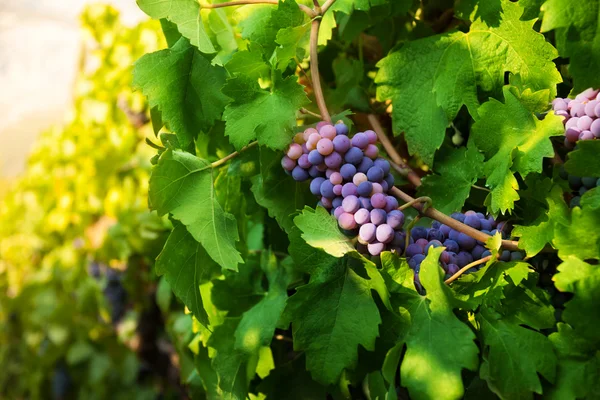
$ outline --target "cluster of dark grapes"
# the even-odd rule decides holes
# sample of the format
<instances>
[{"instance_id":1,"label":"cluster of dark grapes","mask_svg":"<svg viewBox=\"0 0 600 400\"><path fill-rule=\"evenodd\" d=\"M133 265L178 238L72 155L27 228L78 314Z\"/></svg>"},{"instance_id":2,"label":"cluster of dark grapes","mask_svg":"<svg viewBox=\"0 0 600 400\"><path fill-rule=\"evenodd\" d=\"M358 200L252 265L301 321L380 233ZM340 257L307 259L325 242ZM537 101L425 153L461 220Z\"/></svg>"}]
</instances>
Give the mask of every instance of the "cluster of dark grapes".
<instances>
[{"instance_id":1,"label":"cluster of dark grapes","mask_svg":"<svg viewBox=\"0 0 600 400\"><path fill-rule=\"evenodd\" d=\"M590 88L577 95L574 99L564 98L557 98L551 103L555 114L564 117L563 122L565 126L565 146L570 149L575 147L575 143L579 140L590 140L600 138L600 91Z\"/></svg>"},{"instance_id":2,"label":"cluster of dark grapes","mask_svg":"<svg viewBox=\"0 0 600 400\"><path fill-rule=\"evenodd\" d=\"M107 281L106 285L103 291L105 297L110 305L111 317L111 323L116 324L125 316L127 297L127 291L123 286L121 280L121 274L113 269L109 268L106 273Z\"/></svg>"},{"instance_id":3,"label":"cluster of dark grapes","mask_svg":"<svg viewBox=\"0 0 600 400\"><path fill-rule=\"evenodd\" d=\"M473 262L491 255L490 251L485 248L484 244L471 237L435 220L429 228L418 226L411 229L408 245L405 254L410 267L415 271L415 282L419 283L418 276L421 264L428 253L429 249L442 246L446 248L440 256L440 263L446 274L446 278L450 277L460 269ZM507 224L503 221L497 222L494 218L475 211L468 211L464 213L453 213L451 217L471 227L489 235L494 235L499 231L504 239L509 237ZM505 250L500 255L499 260L504 261L514 261L523 259L522 253ZM466 272L474 272L481 268L482 264Z\"/></svg>"},{"instance_id":4,"label":"cluster of dark grapes","mask_svg":"<svg viewBox=\"0 0 600 400\"><path fill-rule=\"evenodd\" d=\"M52 398L55 400L63 400L67 398L72 384L71 378L68 370L64 362L60 362L60 363L56 365L53 372L51 386L52 384Z\"/></svg>"},{"instance_id":5,"label":"cluster of dark grapes","mask_svg":"<svg viewBox=\"0 0 600 400\"><path fill-rule=\"evenodd\" d=\"M560 172L560 177L568 181L569 185L572 190L572 197L569 204L570 208L579 207L580 205L581 197L588 191L596 187L600 187L600 178L590 177L583 177L583 178L571 175L570 176L562 166Z\"/></svg>"},{"instance_id":6,"label":"cluster of dark grapes","mask_svg":"<svg viewBox=\"0 0 600 400\"><path fill-rule=\"evenodd\" d=\"M402 230L405 218L403 213L398 210L398 202L396 198L387 194L394 183L394 179L390 172L390 165L388 161L378 157L377 136L374 131L369 130L355 134L352 138L348 137L348 127L340 122L334 125L322 121L314 128L308 128L303 132L296 134L281 163L283 168L297 181L305 181L311 179L310 191L319 198L319 205L330 211L337 219L342 232L351 237L358 236L358 251L376 256L385 250L402 250L405 236Z\"/></svg>"}]
</instances>

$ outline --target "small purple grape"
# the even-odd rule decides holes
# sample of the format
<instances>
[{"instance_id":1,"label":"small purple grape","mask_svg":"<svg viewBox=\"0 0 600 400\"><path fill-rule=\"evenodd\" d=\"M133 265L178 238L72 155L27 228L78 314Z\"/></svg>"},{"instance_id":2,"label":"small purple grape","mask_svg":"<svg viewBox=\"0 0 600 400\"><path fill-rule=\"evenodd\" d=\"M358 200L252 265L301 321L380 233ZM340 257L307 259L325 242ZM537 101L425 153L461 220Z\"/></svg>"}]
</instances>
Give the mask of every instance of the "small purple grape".
<instances>
[{"instance_id":1,"label":"small purple grape","mask_svg":"<svg viewBox=\"0 0 600 400\"><path fill-rule=\"evenodd\" d=\"M402 211L396 210L394 209L387 214L387 218L386 220L387 224L391 226L394 229L401 229L404 223L405 217Z\"/></svg>"},{"instance_id":2,"label":"small purple grape","mask_svg":"<svg viewBox=\"0 0 600 400\"><path fill-rule=\"evenodd\" d=\"M378 256L382 252L385 250L385 244L377 242L373 243L369 243L367 246L369 253L374 256Z\"/></svg>"},{"instance_id":3,"label":"small purple grape","mask_svg":"<svg viewBox=\"0 0 600 400\"><path fill-rule=\"evenodd\" d=\"M346 212L344 212L339 216L338 220L339 226L343 229L347 230L354 229L356 226L356 222L354 219L354 215Z\"/></svg>"},{"instance_id":4,"label":"small purple grape","mask_svg":"<svg viewBox=\"0 0 600 400\"><path fill-rule=\"evenodd\" d=\"M292 171L292 176L294 180L299 181L304 181L308 180L310 176L309 177L308 171L307 171L299 166L296 166Z\"/></svg>"},{"instance_id":5,"label":"small purple grape","mask_svg":"<svg viewBox=\"0 0 600 400\"><path fill-rule=\"evenodd\" d=\"M384 178L384 180L388 185L390 188L394 186L395 180L395 179L393 175L388 173Z\"/></svg>"},{"instance_id":6,"label":"small purple grape","mask_svg":"<svg viewBox=\"0 0 600 400\"><path fill-rule=\"evenodd\" d=\"M417 239L415 242L415 244L419 245L423 250L424 251L426 247L429 243L430 242L426 239L422 238L421 239Z\"/></svg>"},{"instance_id":7,"label":"small purple grape","mask_svg":"<svg viewBox=\"0 0 600 400\"><path fill-rule=\"evenodd\" d=\"M407 247L406 252L406 257L411 258L418 254L423 254L423 248L420 246L416 244L411 244Z\"/></svg>"},{"instance_id":8,"label":"small purple grape","mask_svg":"<svg viewBox=\"0 0 600 400\"><path fill-rule=\"evenodd\" d=\"M364 157L360 163L357 168L357 171L362 173L366 174L371 167L373 167L374 163L373 160L367 157Z\"/></svg>"},{"instance_id":9,"label":"small purple grape","mask_svg":"<svg viewBox=\"0 0 600 400\"><path fill-rule=\"evenodd\" d=\"M324 162L324 157L316 150L311 150L308 155L308 159L310 163L314 165L318 165Z\"/></svg>"},{"instance_id":10,"label":"small purple grape","mask_svg":"<svg viewBox=\"0 0 600 400\"><path fill-rule=\"evenodd\" d=\"M361 149L365 149L369 143L368 137L364 133L360 132L356 134L355 134L352 139L352 144L353 146Z\"/></svg>"},{"instance_id":11,"label":"small purple grape","mask_svg":"<svg viewBox=\"0 0 600 400\"><path fill-rule=\"evenodd\" d=\"M356 221L358 225L363 225L370 222L370 211L364 208L360 208L354 215L355 221Z\"/></svg>"},{"instance_id":12,"label":"small purple grape","mask_svg":"<svg viewBox=\"0 0 600 400\"><path fill-rule=\"evenodd\" d=\"M415 271L416 273L420 272L420 267L422 263L425 259L426 258L425 256L421 254L417 254L408 261L409 267Z\"/></svg>"},{"instance_id":13,"label":"small purple grape","mask_svg":"<svg viewBox=\"0 0 600 400\"><path fill-rule=\"evenodd\" d=\"M317 196L321 196L321 193L320 188L325 179L321 177L317 177L312 180L310 184L310 190L313 195Z\"/></svg>"},{"instance_id":14,"label":"small purple grape","mask_svg":"<svg viewBox=\"0 0 600 400\"><path fill-rule=\"evenodd\" d=\"M342 196L345 197L352 195L356 196L357 194L357 186L350 182L345 184L344 183L342 190Z\"/></svg>"},{"instance_id":15,"label":"small purple grape","mask_svg":"<svg viewBox=\"0 0 600 400\"><path fill-rule=\"evenodd\" d=\"M477 260L482 258L482 254L486 251L486 248L481 245L476 245L471 251L471 253L474 259Z\"/></svg>"},{"instance_id":16,"label":"small purple grape","mask_svg":"<svg viewBox=\"0 0 600 400\"><path fill-rule=\"evenodd\" d=\"M353 177L356 173L357 171L356 167L352 164L347 163L347 164L342 165L340 172L343 178L347 181L351 181Z\"/></svg>"},{"instance_id":17,"label":"small purple grape","mask_svg":"<svg viewBox=\"0 0 600 400\"><path fill-rule=\"evenodd\" d=\"M460 248L459 247L458 243L456 241L449 239L448 239L443 242L443 245L446 247L447 251L451 252L458 253Z\"/></svg>"},{"instance_id":18,"label":"small purple grape","mask_svg":"<svg viewBox=\"0 0 600 400\"><path fill-rule=\"evenodd\" d=\"M346 153L344 157L345 162L350 164L359 165L363 158L363 153L360 149L356 147L351 147Z\"/></svg>"},{"instance_id":19,"label":"small purple grape","mask_svg":"<svg viewBox=\"0 0 600 400\"><path fill-rule=\"evenodd\" d=\"M424 227L418 226L413 228L412 227L411 234L412 238L416 241L416 240L421 239L426 239L428 234L428 230Z\"/></svg>"},{"instance_id":20,"label":"small purple grape","mask_svg":"<svg viewBox=\"0 0 600 400\"><path fill-rule=\"evenodd\" d=\"M308 170L312 165L308 158L308 156L307 154L303 154L298 160L298 165L302 168Z\"/></svg>"},{"instance_id":21,"label":"small purple grape","mask_svg":"<svg viewBox=\"0 0 600 400\"><path fill-rule=\"evenodd\" d=\"M332 199L324 196L320 198L320 203L324 208L331 209L333 205L332 204Z\"/></svg>"},{"instance_id":22,"label":"small purple grape","mask_svg":"<svg viewBox=\"0 0 600 400\"><path fill-rule=\"evenodd\" d=\"M373 209L371 202L369 197L364 197L360 196L359 199L361 203L361 207L366 209L370 211L371 210Z\"/></svg>"},{"instance_id":23,"label":"small purple grape","mask_svg":"<svg viewBox=\"0 0 600 400\"><path fill-rule=\"evenodd\" d=\"M388 243L392 241L394 237L394 229L390 226L387 224L382 224L377 227L376 233L376 237L379 242L384 243Z\"/></svg>"},{"instance_id":24,"label":"small purple grape","mask_svg":"<svg viewBox=\"0 0 600 400\"><path fill-rule=\"evenodd\" d=\"M465 224L475 229L480 229L481 225L479 217L476 215L471 215L466 215L464 221Z\"/></svg>"},{"instance_id":25,"label":"small purple grape","mask_svg":"<svg viewBox=\"0 0 600 400\"><path fill-rule=\"evenodd\" d=\"M320 187L320 191L321 195L327 198L333 199L335 196L335 192L334 194L333 189L334 185L328 180L324 180Z\"/></svg>"},{"instance_id":26,"label":"small purple grape","mask_svg":"<svg viewBox=\"0 0 600 400\"><path fill-rule=\"evenodd\" d=\"M440 241L436 240L432 240L426 245L424 250L426 255L427 254L428 254L429 249L432 247L436 248L437 247L441 247L442 245L442 243Z\"/></svg>"},{"instance_id":27,"label":"small purple grape","mask_svg":"<svg viewBox=\"0 0 600 400\"><path fill-rule=\"evenodd\" d=\"M347 136L341 135L342 136L338 136L333 139L334 150L342 154L347 152L351 147L351 142L349 138Z\"/></svg>"},{"instance_id":28,"label":"small purple grape","mask_svg":"<svg viewBox=\"0 0 600 400\"><path fill-rule=\"evenodd\" d=\"M374 165L382 169L384 173L385 174L389 174L391 169L390 163L386 160L382 158L379 158L374 161Z\"/></svg>"},{"instance_id":29,"label":"small purple grape","mask_svg":"<svg viewBox=\"0 0 600 400\"><path fill-rule=\"evenodd\" d=\"M381 182L383 179L384 173L382 169L376 166L372 166L368 171L367 174L369 181L374 182Z\"/></svg>"},{"instance_id":30,"label":"small purple grape","mask_svg":"<svg viewBox=\"0 0 600 400\"><path fill-rule=\"evenodd\" d=\"M337 135L347 135L349 131L348 127L343 123L341 122L335 125L335 127Z\"/></svg>"},{"instance_id":31,"label":"small purple grape","mask_svg":"<svg viewBox=\"0 0 600 400\"><path fill-rule=\"evenodd\" d=\"M372 144L369 144L364 151L365 156L370 159L376 159L379 154L379 150L378 147Z\"/></svg>"},{"instance_id":32,"label":"small purple grape","mask_svg":"<svg viewBox=\"0 0 600 400\"><path fill-rule=\"evenodd\" d=\"M448 274L453 275L457 273L458 272L460 268L458 265L454 264L448 264L447 269Z\"/></svg>"},{"instance_id":33,"label":"small purple grape","mask_svg":"<svg viewBox=\"0 0 600 400\"><path fill-rule=\"evenodd\" d=\"M370 218L372 223L377 226L386 223L387 217L387 215L385 211L381 209L372 209L370 213Z\"/></svg>"},{"instance_id":34,"label":"small purple grape","mask_svg":"<svg viewBox=\"0 0 600 400\"><path fill-rule=\"evenodd\" d=\"M476 244L476 240L465 234L461 232L459 234L457 242L461 248L468 250L470 250L474 248Z\"/></svg>"},{"instance_id":35,"label":"small purple grape","mask_svg":"<svg viewBox=\"0 0 600 400\"><path fill-rule=\"evenodd\" d=\"M314 165L310 167L308 171L310 176L314 178L323 176L322 175L322 172L318 170L318 168Z\"/></svg>"},{"instance_id":36,"label":"small purple grape","mask_svg":"<svg viewBox=\"0 0 600 400\"><path fill-rule=\"evenodd\" d=\"M368 130L363 133L366 135L369 144L375 144L377 141L377 133L372 130Z\"/></svg>"},{"instance_id":37,"label":"small purple grape","mask_svg":"<svg viewBox=\"0 0 600 400\"><path fill-rule=\"evenodd\" d=\"M340 216L340 215L344 213L344 211L342 207L340 206L336 207L335 208L333 214L338 220Z\"/></svg>"},{"instance_id":38,"label":"small purple grape","mask_svg":"<svg viewBox=\"0 0 600 400\"><path fill-rule=\"evenodd\" d=\"M344 198L342 203L342 207L343 207L345 212L353 214L360 208L360 203L357 197L353 195L351 195Z\"/></svg>"},{"instance_id":39,"label":"small purple grape","mask_svg":"<svg viewBox=\"0 0 600 400\"><path fill-rule=\"evenodd\" d=\"M328 168L335 169L339 169L343 162L343 159L341 155L337 152L332 152L332 153L326 156L325 159L325 163Z\"/></svg>"},{"instance_id":40,"label":"small purple grape","mask_svg":"<svg viewBox=\"0 0 600 400\"><path fill-rule=\"evenodd\" d=\"M371 243L374 239L375 241L376 233L376 227L374 224L370 223L365 223L367 224L362 225L359 230L359 236L362 241L366 243Z\"/></svg>"},{"instance_id":41,"label":"small purple grape","mask_svg":"<svg viewBox=\"0 0 600 400\"><path fill-rule=\"evenodd\" d=\"M370 181L366 181L359 184L357 190L359 196L368 197L371 193L373 189L373 185Z\"/></svg>"},{"instance_id":42,"label":"small purple grape","mask_svg":"<svg viewBox=\"0 0 600 400\"><path fill-rule=\"evenodd\" d=\"M473 262L473 258L471 254L470 253L465 251L462 251L457 254L457 265L462 268L463 267Z\"/></svg>"},{"instance_id":43,"label":"small purple grape","mask_svg":"<svg viewBox=\"0 0 600 400\"><path fill-rule=\"evenodd\" d=\"M337 133L337 132L334 126L330 124L326 124L328 125L325 125L319 129L319 134L324 138L326 138L332 140L336 137Z\"/></svg>"},{"instance_id":44,"label":"small purple grape","mask_svg":"<svg viewBox=\"0 0 600 400\"><path fill-rule=\"evenodd\" d=\"M336 196L341 196L342 194L343 186L340 184L338 184L333 187L333 191Z\"/></svg>"},{"instance_id":45,"label":"small purple grape","mask_svg":"<svg viewBox=\"0 0 600 400\"><path fill-rule=\"evenodd\" d=\"M281 164L284 170L291 171L293 170L296 165L296 160L293 160L286 155L282 158L281 163Z\"/></svg>"},{"instance_id":46,"label":"small purple grape","mask_svg":"<svg viewBox=\"0 0 600 400\"><path fill-rule=\"evenodd\" d=\"M384 209L387 203L386 197L384 194L380 193L375 193L371 198L371 204L372 204L374 208Z\"/></svg>"},{"instance_id":47,"label":"small purple grape","mask_svg":"<svg viewBox=\"0 0 600 400\"><path fill-rule=\"evenodd\" d=\"M332 201L332 207L335 208L340 207L342 204L343 198L340 196L336 196Z\"/></svg>"},{"instance_id":48,"label":"small purple grape","mask_svg":"<svg viewBox=\"0 0 600 400\"><path fill-rule=\"evenodd\" d=\"M451 229L449 234L448 237L450 239L457 242L458 244L458 240L460 233L460 232L453 229Z\"/></svg>"}]
</instances>

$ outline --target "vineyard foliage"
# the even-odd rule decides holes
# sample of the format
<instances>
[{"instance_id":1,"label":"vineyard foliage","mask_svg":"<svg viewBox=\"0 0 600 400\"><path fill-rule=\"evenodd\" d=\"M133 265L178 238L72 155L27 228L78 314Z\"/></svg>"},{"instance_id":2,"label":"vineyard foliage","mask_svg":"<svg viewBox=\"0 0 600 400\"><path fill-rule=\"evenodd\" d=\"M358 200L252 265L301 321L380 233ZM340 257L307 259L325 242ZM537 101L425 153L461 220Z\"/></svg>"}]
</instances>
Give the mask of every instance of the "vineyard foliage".
<instances>
[{"instance_id":1,"label":"vineyard foliage","mask_svg":"<svg viewBox=\"0 0 600 400\"><path fill-rule=\"evenodd\" d=\"M563 118L552 111L552 101L600 86L600 0L327 0L242 1L136 0L141 10L159 22L147 22L132 30L119 27L111 10L83 17L100 49L98 69L83 69L74 115L64 129L47 132L33 155L26 175L4 201L0 224L1 323L0 365L7 365L0 383L0 393L43 397L53 367L54 380L68 375L73 390L86 398L154 394L159 380L163 392L184 391L194 399L233 399L596 399L600 398L600 187L600 139L579 141L576 146L565 146ZM374 129L380 137L379 154L391 161L401 207L412 194L422 202L404 209L406 231L456 221L461 210L490 215L505 227L478 245L487 247L488 261L450 278L445 272L445 247L429 247L417 279L404 251L387 251L368 257L311 192L308 182L298 182L282 168L282 158L309 127L322 128L321 120L342 121L354 133ZM154 324L176 357L181 386L155 372L150 380L140 378L139 326ZM103 303L116 273L123 283L129 306L122 312ZM101 264L102 277L96 280L88 270L93 263ZM10 385L25 368L31 382ZM151 314L155 301L162 313Z\"/></svg>"}]
</instances>

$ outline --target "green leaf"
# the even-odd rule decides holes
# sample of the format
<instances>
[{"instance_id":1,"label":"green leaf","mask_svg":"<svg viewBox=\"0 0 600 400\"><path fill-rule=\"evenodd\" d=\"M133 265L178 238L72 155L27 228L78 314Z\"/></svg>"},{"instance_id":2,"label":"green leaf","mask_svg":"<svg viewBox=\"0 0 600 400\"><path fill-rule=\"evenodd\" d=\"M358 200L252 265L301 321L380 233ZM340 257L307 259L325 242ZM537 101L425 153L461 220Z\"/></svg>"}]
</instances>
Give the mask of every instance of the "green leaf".
<instances>
[{"instance_id":1,"label":"green leaf","mask_svg":"<svg viewBox=\"0 0 600 400\"><path fill-rule=\"evenodd\" d=\"M395 134L405 133L411 154L418 154L426 164L432 164L434 152L441 146L448 122L454 119L461 107L465 104L472 116L477 117L477 87L486 92L498 92L503 84L505 71L521 75L523 82L534 90L548 89L548 102L556 93L555 85L562 80L552 61L557 55L556 50L539 34L532 29L533 22L520 21L522 10L518 4L502 0L503 13L501 22L496 28L478 20L472 24L468 33L456 32L428 37L406 43L397 51L392 53L378 63L379 70L375 81L378 85L377 96L380 101L391 99L394 106L392 115Z\"/></svg>"},{"instance_id":2,"label":"green leaf","mask_svg":"<svg viewBox=\"0 0 600 400\"><path fill-rule=\"evenodd\" d=\"M237 270L237 265L244 262L234 244L239 238L236 221L232 215L224 212L216 200L213 185L212 169L209 163L183 151L167 150L161 157L158 163L154 168L150 180L150 204L152 208L157 210L160 215L171 213L173 217L183 223L196 241L200 242L212 259L224 268L233 270Z\"/></svg>"},{"instance_id":3,"label":"green leaf","mask_svg":"<svg viewBox=\"0 0 600 400\"><path fill-rule=\"evenodd\" d=\"M501 398L532 398L532 392L542 394L542 386L538 373L550 382L554 381L557 360L550 342L547 337L537 332L502 319L486 306L478 315L477 319L480 323L484 349L483 360L480 371L480 377L488 382L489 388Z\"/></svg>"},{"instance_id":4,"label":"green leaf","mask_svg":"<svg viewBox=\"0 0 600 400\"><path fill-rule=\"evenodd\" d=\"M288 301L287 317L292 321L294 344L295 351L306 351L306 366L315 380L324 384L334 384L338 381L344 369L353 369L357 362L359 344L368 350L374 350L378 329L381 319L376 305L371 295L369 282L358 275L347 265L346 260L342 259L336 265L313 274L309 284L299 287L296 292Z\"/></svg>"},{"instance_id":5,"label":"green leaf","mask_svg":"<svg viewBox=\"0 0 600 400\"><path fill-rule=\"evenodd\" d=\"M219 267L209 256L200 243L197 242L182 224L176 224L156 262L156 275L164 275L166 280L175 294L204 326L209 326L208 316L204 308L202 298L199 287L201 283L212 278L219 271Z\"/></svg>"},{"instance_id":6,"label":"green leaf","mask_svg":"<svg viewBox=\"0 0 600 400\"><path fill-rule=\"evenodd\" d=\"M407 349L400 369L401 383L408 388L411 398L418 399L459 399L465 393L461 375L463 369L476 370L478 363L478 349L474 342L475 336L471 329L460 321L454 314L455 301L450 290L443 282L443 272L438 261L443 248L430 249L428 256L421 265L419 276L427 294L415 300L408 310L412 318L412 324L406 340Z\"/></svg>"},{"instance_id":7,"label":"green leaf","mask_svg":"<svg viewBox=\"0 0 600 400\"><path fill-rule=\"evenodd\" d=\"M291 60L296 59L301 63L309 51L309 42L311 23L310 21L302 25L282 29L277 33L276 42L279 46L275 49L276 66L280 71L284 71Z\"/></svg>"},{"instance_id":8,"label":"green leaf","mask_svg":"<svg viewBox=\"0 0 600 400\"><path fill-rule=\"evenodd\" d=\"M470 146L468 149L463 147L455 150L443 152L437 157L436 162L435 174L424 177L421 185L418 189L418 196L427 196L431 198L436 209L446 214L462 210L464 204L470 193L472 186L483 173L483 155L479 152L475 146Z\"/></svg>"},{"instance_id":9,"label":"green leaf","mask_svg":"<svg viewBox=\"0 0 600 400\"><path fill-rule=\"evenodd\" d=\"M167 42L168 47L172 47L178 42L182 35L177 29L177 25L164 18L160 18L160 22L163 33Z\"/></svg>"},{"instance_id":10,"label":"green leaf","mask_svg":"<svg viewBox=\"0 0 600 400\"><path fill-rule=\"evenodd\" d=\"M596 345L600 343L600 338L598 338L598 332L600 328L600 314L598 310L600 306L600 268L596 265L592 265L571 256L558 266L558 272L553 278L557 289L561 291L573 293L573 298L565 304L565 309L562 314L563 321L570 324L580 337L587 339Z\"/></svg>"},{"instance_id":11,"label":"green leaf","mask_svg":"<svg viewBox=\"0 0 600 400\"><path fill-rule=\"evenodd\" d=\"M295 181L286 175L280 163L282 157L281 153L262 148L260 150L260 164L261 173L252 178L252 192L258 204L265 208L270 216L276 219L280 226L284 230L289 234L294 226L293 221L295 214L307 204L314 201L314 196L310 193L308 185L305 183Z\"/></svg>"},{"instance_id":12,"label":"green leaf","mask_svg":"<svg viewBox=\"0 0 600 400\"><path fill-rule=\"evenodd\" d=\"M542 121L538 120L535 115L522 104L509 87L504 87L504 104L492 98L478 109L479 115L472 127L472 137L476 146L483 151L487 158L484 171L487 176L487 184L493 190L488 197L492 212L513 210L514 202L520 198L517 192L518 184L512 173L519 173L523 178L532 172L542 172L543 157L553 157L554 153L550 137L562 135L565 130L559 117L550 114Z\"/></svg>"},{"instance_id":13,"label":"green leaf","mask_svg":"<svg viewBox=\"0 0 600 400\"><path fill-rule=\"evenodd\" d=\"M248 49L234 53L232 57L225 65L226 70L232 75L242 74L253 80L264 79L270 76L270 66L264 61L260 47L251 43Z\"/></svg>"},{"instance_id":14,"label":"green leaf","mask_svg":"<svg viewBox=\"0 0 600 400\"><path fill-rule=\"evenodd\" d=\"M302 231L302 238L312 247L323 250L327 253L335 257L341 257L348 253L356 251L350 239L339 230L337 220L333 217L322 207L318 207L314 210L309 207L305 207L301 214L294 218L294 222L298 228Z\"/></svg>"},{"instance_id":15,"label":"green leaf","mask_svg":"<svg viewBox=\"0 0 600 400\"><path fill-rule=\"evenodd\" d=\"M590 87L600 87L600 77L597 72L600 68L600 29L598 16L600 15L600 3L596 0L576 2L568 0L548 0L542 6L544 17L542 21L541 32L547 32L555 29L557 46L561 56L570 59L569 72L573 78L575 94Z\"/></svg>"},{"instance_id":16,"label":"green leaf","mask_svg":"<svg viewBox=\"0 0 600 400\"><path fill-rule=\"evenodd\" d=\"M176 25L180 33L188 39L203 53L214 53L215 49L208 35L202 18L200 4L194 0L137 0L138 6L147 14L151 17L157 19L165 18Z\"/></svg>"},{"instance_id":17,"label":"green leaf","mask_svg":"<svg viewBox=\"0 0 600 400\"><path fill-rule=\"evenodd\" d=\"M272 253L268 252L263 253L263 269L266 269L267 276L269 280L269 289L262 300L260 301L244 314L235 332L236 341L235 348L250 354L257 352L262 347L270 345L277 324L287 302L287 288L289 281L289 274L282 265L278 265L277 260Z\"/></svg>"},{"instance_id":18,"label":"green leaf","mask_svg":"<svg viewBox=\"0 0 600 400\"><path fill-rule=\"evenodd\" d=\"M324 399L327 395L325 387L315 382L305 368L305 358L302 354L288 362L278 366L270 374L270 375L259 384L258 388L261 393L266 393L266 400L297 400Z\"/></svg>"},{"instance_id":19,"label":"green leaf","mask_svg":"<svg viewBox=\"0 0 600 400\"><path fill-rule=\"evenodd\" d=\"M326 253L325 251L312 247L302 238L300 229L294 226L289 235L290 245L288 250L290 255L294 261L297 270L302 272L311 274L316 270L323 268L327 268L337 263L337 258Z\"/></svg>"},{"instance_id":20,"label":"green leaf","mask_svg":"<svg viewBox=\"0 0 600 400\"><path fill-rule=\"evenodd\" d=\"M176 133L182 148L186 148L202 130L208 129L215 121L220 119L229 99L220 92L225 82L226 71L220 66L212 66L210 60L182 38L172 48L145 55L135 63L133 86L140 88L147 97L151 107L158 107L162 114L163 121Z\"/></svg>"},{"instance_id":21,"label":"green leaf","mask_svg":"<svg viewBox=\"0 0 600 400\"><path fill-rule=\"evenodd\" d=\"M257 138L259 144L275 149L284 149L291 141L293 134L293 129L296 125L295 113L307 102L307 98L301 85L297 84L297 76L290 76L284 79L280 73L276 73L271 91L262 90L257 81L242 74L228 80L222 92L232 98L233 102L226 106L223 117L226 122L225 134L229 137L231 142L238 150Z\"/></svg>"},{"instance_id":22,"label":"green leaf","mask_svg":"<svg viewBox=\"0 0 600 400\"><path fill-rule=\"evenodd\" d=\"M595 209L587 204L582 208L576 207L572 209L571 216L571 220L567 223L557 225L555 232L554 245L558 250L559 257L564 260L573 255L582 259L600 259L600 233L596 228L600 223L600 213Z\"/></svg>"},{"instance_id":23,"label":"green leaf","mask_svg":"<svg viewBox=\"0 0 600 400\"><path fill-rule=\"evenodd\" d=\"M519 225L515 225L512 232L512 236L520 238L517 245L522 249L526 251L528 257L532 257L540 252L548 243L552 243L557 226L568 223L568 208L563 199L563 192L559 185L553 185L546 198L547 211L543 213L531 224L527 226Z\"/></svg>"},{"instance_id":24,"label":"green leaf","mask_svg":"<svg viewBox=\"0 0 600 400\"><path fill-rule=\"evenodd\" d=\"M600 157L597 156L600 154L600 141L594 140L587 141L579 141L575 150L569 152L567 161L565 164L565 168L569 174L581 177L586 177L590 176L595 177L600 177Z\"/></svg>"}]
</instances>

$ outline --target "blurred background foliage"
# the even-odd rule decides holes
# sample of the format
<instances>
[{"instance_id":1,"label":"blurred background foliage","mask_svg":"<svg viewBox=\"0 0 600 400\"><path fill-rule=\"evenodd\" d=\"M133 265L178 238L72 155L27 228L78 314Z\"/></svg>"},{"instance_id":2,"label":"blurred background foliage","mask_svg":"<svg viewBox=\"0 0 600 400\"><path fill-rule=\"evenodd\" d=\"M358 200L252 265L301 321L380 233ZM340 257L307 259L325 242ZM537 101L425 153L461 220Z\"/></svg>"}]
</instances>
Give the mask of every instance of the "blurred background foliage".
<instances>
[{"instance_id":1,"label":"blurred background foliage","mask_svg":"<svg viewBox=\"0 0 600 400\"><path fill-rule=\"evenodd\" d=\"M110 7L98 5L87 8L81 18L85 39L76 83L74 105L62 126L50 128L39 137L23 175L0 199L0 373L0 398L110 399L181 398L184 392L180 385L181 363L176 351L185 349L173 344L169 337L177 337L177 328L186 325L181 332L190 332L191 317L179 312L167 317L171 327L165 328L160 310L155 301L157 291L163 311L169 309L170 289L160 285L152 271L152 265L171 228L170 222L147 210L147 190L151 157L154 152L144 141L154 134L148 120L144 96L131 90L131 71L134 61L144 54L164 48L166 44L158 22L150 20L132 28L121 25L117 11Z\"/></svg>"}]
</instances>

